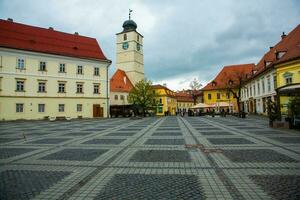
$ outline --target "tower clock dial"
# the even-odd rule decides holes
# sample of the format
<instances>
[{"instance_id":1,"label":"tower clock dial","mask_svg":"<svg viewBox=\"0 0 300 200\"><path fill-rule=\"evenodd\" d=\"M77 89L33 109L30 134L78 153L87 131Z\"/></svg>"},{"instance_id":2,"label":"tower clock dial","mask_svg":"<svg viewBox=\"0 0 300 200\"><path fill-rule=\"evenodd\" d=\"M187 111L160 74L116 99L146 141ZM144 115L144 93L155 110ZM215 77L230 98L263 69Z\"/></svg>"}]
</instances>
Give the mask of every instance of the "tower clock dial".
<instances>
[{"instance_id":1,"label":"tower clock dial","mask_svg":"<svg viewBox=\"0 0 300 200\"><path fill-rule=\"evenodd\" d=\"M125 50L127 50L129 46L128 42L124 42L122 45L122 48Z\"/></svg>"}]
</instances>

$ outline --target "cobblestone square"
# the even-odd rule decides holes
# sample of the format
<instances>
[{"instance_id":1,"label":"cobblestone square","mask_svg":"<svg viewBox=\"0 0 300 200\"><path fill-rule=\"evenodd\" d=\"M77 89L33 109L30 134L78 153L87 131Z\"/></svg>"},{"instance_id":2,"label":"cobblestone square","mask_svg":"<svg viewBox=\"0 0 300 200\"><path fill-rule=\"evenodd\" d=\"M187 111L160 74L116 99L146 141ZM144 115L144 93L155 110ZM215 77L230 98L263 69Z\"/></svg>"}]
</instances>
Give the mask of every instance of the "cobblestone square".
<instances>
[{"instance_id":1,"label":"cobblestone square","mask_svg":"<svg viewBox=\"0 0 300 200\"><path fill-rule=\"evenodd\" d=\"M1 143L0 152L0 199L97 199L227 199L299 199L300 191L299 187L300 167L299 132L290 130L278 129L272 129L268 127L268 121L260 118L251 118L242 119L229 116L225 118L217 117L151 117L135 120L124 118L97 120L56 121L52 122L43 121L27 122L0 122Z\"/></svg>"}]
</instances>

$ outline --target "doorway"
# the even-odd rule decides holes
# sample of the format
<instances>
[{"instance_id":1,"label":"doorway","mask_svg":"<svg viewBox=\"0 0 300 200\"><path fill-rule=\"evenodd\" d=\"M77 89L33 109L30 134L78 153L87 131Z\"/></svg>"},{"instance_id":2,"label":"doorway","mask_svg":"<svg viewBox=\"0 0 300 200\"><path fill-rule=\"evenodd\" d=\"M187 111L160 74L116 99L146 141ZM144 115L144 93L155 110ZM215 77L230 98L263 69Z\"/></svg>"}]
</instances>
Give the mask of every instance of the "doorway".
<instances>
[{"instance_id":1,"label":"doorway","mask_svg":"<svg viewBox=\"0 0 300 200\"><path fill-rule=\"evenodd\" d=\"M100 104L94 104L93 107L93 117L103 117L103 107L100 106Z\"/></svg>"}]
</instances>

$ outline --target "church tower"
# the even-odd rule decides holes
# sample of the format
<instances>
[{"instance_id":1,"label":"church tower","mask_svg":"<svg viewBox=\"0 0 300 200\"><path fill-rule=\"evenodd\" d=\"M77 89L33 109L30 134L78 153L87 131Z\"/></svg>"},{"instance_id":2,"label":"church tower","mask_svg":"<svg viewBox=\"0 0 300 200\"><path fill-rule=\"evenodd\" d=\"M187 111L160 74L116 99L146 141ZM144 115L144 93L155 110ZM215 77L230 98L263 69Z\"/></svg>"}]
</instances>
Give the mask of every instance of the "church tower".
<instances>
[{"instance_id":1,"label":"church tower","mask_svg":"<svg viewBox=\"0 0 300 200\"><path fill-rule=\"evenodd\" d=\"M141 80L144 79L144 69L143 46L143 36L137 32L137 25L131 18L131 9L129 12L129 19L123 23L123 31L117 34L117 47L116 64L116 68L124 71L130 80L134 85Z\"/></svg>"}]
</instances>

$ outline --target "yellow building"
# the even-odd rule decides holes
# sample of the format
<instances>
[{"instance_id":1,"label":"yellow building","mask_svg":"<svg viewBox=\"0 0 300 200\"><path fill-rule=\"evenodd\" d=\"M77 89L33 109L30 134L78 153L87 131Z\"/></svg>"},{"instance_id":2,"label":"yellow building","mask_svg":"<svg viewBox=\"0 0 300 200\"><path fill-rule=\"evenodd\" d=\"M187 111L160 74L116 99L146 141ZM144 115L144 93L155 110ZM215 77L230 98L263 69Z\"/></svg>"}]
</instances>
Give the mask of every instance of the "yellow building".
<instances>
[{"instance_id":1,"label":"yellow building","mask_svg":"<svg viewBox=\"0 0 300 200\"><path fill-rule=\"evenodd\" d=\"M152 85L153 91L156 95L157 108L156 113L158 116L162 116L166 114L168 112L169 115L175 115L177 110L177 106L176 93L164 86L160 85Z\"/></svg>"},{"instance_id":2,"label":"yellow building","mask_svg":"<svg viewBox=\"0 0 300 200\"><path fill-rule=\"evenodd\" d=\"M252 70L255 64L241 64L239 65L224 66L220 73L216 77L213 81L209 83L202 89L203 93L203 97L204 103L210 105L210 109L220 113L223 109L227 112L238 112L237 100L233 94L239 95L238 93L239 77L248 74L252 73Z\"/></svg>"},{"instance_id":3,"label":"yellow building","mask_svg":"<svg viewBox=\"0 0 300 200\"><path fill-rule=\"evenodd\" d=\"M300 58L299 60L300 53L300 49L298 46L298 58L295 58L291 56L289 59L283 60L282 60L275 65L276 70L277 84L277 94L278 92L280 106L281 114L286 115L288 114L288 104L291 98L295 96L300 96Z\"/></svg>"},{"instance_id":4,"label":"yellow building","mask_svg":"<svg viewBox=\"0 0 300 200\"><path fill-rule=\"evenodd\" d=\"M108 114L109 96L108 83L108 68L111 62L104 55L96 39L81 36L77 33L73 34L69 34L56 31L51 28L47 29L16 23L11 20L0 20L0 94L0 120L33 119L79 118L106 117Z\"/></svg>"},{"instance_id":5,"label":"yellow building","mask_svg":"<svg viewBox=\"0 0 300 200\"><path fill-rule=\"evenodd\" d=\"M177 112L179 113L184 112L184 113L188 112L189 109L194 106L194 100L192 95L184 91L179 91L181 92L176 92L177 106Z\"/></svg>"}]
</instances>

